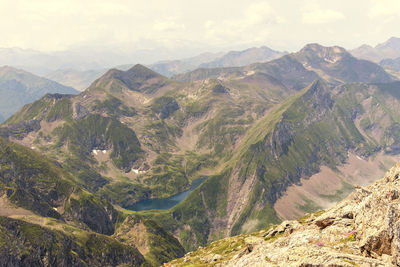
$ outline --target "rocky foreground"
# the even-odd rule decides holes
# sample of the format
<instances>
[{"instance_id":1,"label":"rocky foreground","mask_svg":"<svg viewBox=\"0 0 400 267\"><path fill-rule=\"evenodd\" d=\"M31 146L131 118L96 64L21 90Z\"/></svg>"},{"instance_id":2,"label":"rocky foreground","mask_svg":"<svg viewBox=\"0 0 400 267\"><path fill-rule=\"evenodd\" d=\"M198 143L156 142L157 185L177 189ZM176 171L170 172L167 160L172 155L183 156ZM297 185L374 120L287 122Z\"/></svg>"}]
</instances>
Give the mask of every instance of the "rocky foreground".
<instances>
[{"instance_id":1,"label":"rocky foreground","mask_svg":"<svg viewBox=\"0 0 400 267\"><path fill-rule=\"evenodd\" d=\"M274 226L256 233L241 235L213 242L208 246L187 254L182 258L173 261L167 266L179 266L203 264L207 266L400 266L400 162L386 173L385 177L364 188L359 187L344 200L340 202L334 207L327 210L308 215L295 221L285 221L278 226Z\"/></svg>"}]
</instances>

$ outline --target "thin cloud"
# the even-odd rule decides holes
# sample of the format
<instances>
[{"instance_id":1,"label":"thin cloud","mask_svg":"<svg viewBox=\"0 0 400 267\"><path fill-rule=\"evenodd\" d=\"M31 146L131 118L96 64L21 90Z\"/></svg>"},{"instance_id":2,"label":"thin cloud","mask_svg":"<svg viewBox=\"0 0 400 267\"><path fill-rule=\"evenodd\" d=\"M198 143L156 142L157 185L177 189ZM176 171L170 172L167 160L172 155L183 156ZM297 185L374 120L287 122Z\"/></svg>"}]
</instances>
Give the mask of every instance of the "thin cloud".
<instances>
[{"instance_id":1,"label":"thin cloud","mask_svg":"<svg viewBox=\"0 0 400 267\"><path fill-rule=\"evenodd\" d=\"M400 16L400 1L396 0L371 0L370 7L368 12L368 16L371 18L385 17L392 16L396 16L396 17Z\"/></svg>"},{"instance_id":2,"label":"thin cloud","mask_svg":"<svg viewBox=\"0 0 400 267\"><path fill-rule=\"evenodd\" d=\"M271 31L271 25L284 22L284 19L278 15L276 11L266 2L259 2L252 4L246 9L239 18L233 18L222 20L207 20L204 25L206 39L217 44L222 44L227 42L246 43L259 42L266 39L269 35Z\"/></svg>"},{"instance_id":3,"label":"thin cloud","mask_svg":"<svg viewBox=\"0 0 400 267\"><path fill-rule=\"evenodd\" d=\"M177 22L175 18L168 18L164 20L158 20L153 24L153 28L155 31L162 32L171 32L175 31L184 30L185 29L185 25L182 23Z\"/></svg>"},{"instance_id":4,"label":"thin cloud","mask_svg":"<svg viewBox=\"0 0 400 267\"><path fill-rule=\"evenodd\" d=\"M127 51L151 50L169 48L168 55L175 51L178 55L184 53L211 52L265 45L278 50L296 51L308 42L319 42L326 45L337 44L352 48L365 43L381 42L391 36L400 36L400 31L397 26L400 21L400 0L339 0L331 1L309 0L253 0L243 1L221 0L184 1L180 0L149 0L145 1L133 0L56 0L0 0L0 31L2 35L0 47L18 47L39 50L48 52L83 47L104 47L112 51L119 49Z\"/></svg>"},{"instance_id":5,"label":"thin cloud","mask_svg":"<svg viewBox=\"0 0 400 267\"><path fill-rule=\"evenodd\" d=\"M306 24L321 24L333 22L340 20L342 20L345 18L344 14L338 11L331 9L323 8L315 1L311 1L306 3L305 7L303 9L302 18L302 22Z\"/></svg>"}]
</instances>

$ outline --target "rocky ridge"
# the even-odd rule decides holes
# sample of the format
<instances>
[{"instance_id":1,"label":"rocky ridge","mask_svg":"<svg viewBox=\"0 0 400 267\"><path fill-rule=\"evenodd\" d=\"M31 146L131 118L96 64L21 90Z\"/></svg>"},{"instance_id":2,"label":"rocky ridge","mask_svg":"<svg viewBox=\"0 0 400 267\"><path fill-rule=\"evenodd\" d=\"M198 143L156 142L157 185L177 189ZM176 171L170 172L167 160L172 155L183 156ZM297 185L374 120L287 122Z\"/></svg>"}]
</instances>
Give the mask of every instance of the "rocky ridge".
<instances>
[{"instance_id":1,"label":"rocky ridge","mask_svg":"<svg viewBox=\"0 0 400 267\"><path fill-rule=\"evenodd\" d=\"M295 221L285 221L277 226L273 226L255 233L241 235L213 242L208 246L187 254L183 258L172 261L169 266L183 266L189 264L207 264L211 266L400 266L400 162L389 170L383 178L366 187L356 187L356 191L332 208L312 214L307 215Z\"/></svg>"}]
</instances>

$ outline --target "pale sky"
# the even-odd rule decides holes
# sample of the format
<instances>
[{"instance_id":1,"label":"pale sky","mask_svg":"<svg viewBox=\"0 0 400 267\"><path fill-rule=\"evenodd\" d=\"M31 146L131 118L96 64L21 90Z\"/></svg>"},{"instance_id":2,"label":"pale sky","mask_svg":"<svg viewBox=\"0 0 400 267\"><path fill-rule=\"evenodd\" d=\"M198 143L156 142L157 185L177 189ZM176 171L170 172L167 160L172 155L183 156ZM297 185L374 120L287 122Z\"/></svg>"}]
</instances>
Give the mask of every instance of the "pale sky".
<instances>
[{"instance_id":1,"label":"pale sky","mask_svg":"<svg viewBox=\"0 0 400 267\"><path fill-rule=\"evenodd\" d=\"M16 47L46 51L64 50L79 47L98 47L117 48L129 51L144 49L154 49L165 48L176 51L184 51L188 50L201 52L231 49L243 49L248 47L265 45L277 50L294 51L311 42L317 42L326 45L338 45L348 48L353 48L365 43L373 45L386 41L391 36L400 37L400 0L263 0L146 0L142 1L130 0L0 0L0 47Z\"/></svg>"}]
</instances>

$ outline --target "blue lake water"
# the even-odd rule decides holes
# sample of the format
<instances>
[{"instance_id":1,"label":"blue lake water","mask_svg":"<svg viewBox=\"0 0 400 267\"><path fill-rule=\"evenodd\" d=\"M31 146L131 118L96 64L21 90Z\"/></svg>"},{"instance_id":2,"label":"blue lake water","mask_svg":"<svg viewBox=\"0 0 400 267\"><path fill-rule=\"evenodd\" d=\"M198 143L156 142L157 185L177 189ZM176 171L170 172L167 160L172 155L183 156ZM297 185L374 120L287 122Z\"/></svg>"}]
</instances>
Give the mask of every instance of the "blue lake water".
<instances>
[{"instance_id":1,"label":"blue lake water","mask_svg":"<svg viewBox=\"0 0 400 267\"><path fill-rule=\"evenodd\" d=\"M198 187L207 177L203 177L193 181L191 186L189 190L180 193L170 197L166 198L147 199L136 203L134 205L127 207L127 209L137 211L149 210L154 209L159 209L164 210L169 209L173 207L182 201L187 197L189 193Z\"/></svg>"}]
</instances>

